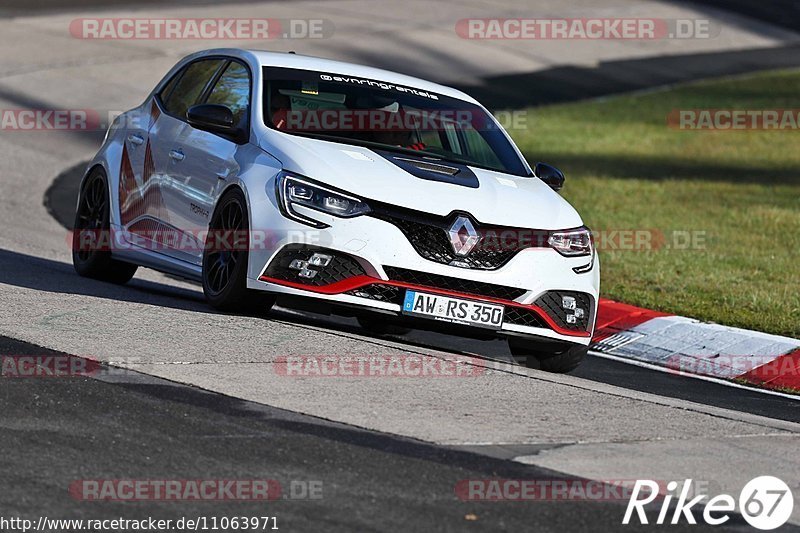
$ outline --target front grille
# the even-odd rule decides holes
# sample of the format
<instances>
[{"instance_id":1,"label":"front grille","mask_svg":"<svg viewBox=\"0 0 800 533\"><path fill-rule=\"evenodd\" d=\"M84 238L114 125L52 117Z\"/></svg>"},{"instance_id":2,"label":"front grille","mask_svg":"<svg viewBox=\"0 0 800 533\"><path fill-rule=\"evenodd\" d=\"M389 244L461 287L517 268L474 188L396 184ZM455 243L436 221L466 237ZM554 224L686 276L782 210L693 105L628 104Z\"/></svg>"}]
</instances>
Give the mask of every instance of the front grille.
<instances>
[{"instance_id":1,"label":"front grille","mask_svg":"<svg viewBox=\"0 0 800 533\"><path fill-rule=\"evenodd\" d=\"M549 328L546 322L540 317L536 311L512 306L506 306L505 309L504 322L517 325L540 328Z\"/></svg>"},{"instance_id":2,"label":"front grille","mask_svg":"<svg viewBox=\"0 0 800 533\"><path fill-rule=\"evenodd\" d=\"M399 305L403 304L405 289L396 286L381 284L374 284L351 290L346 293L346 294L383 302L393 303Z\"/></svg>"},{"instance_id":3,"label":"front grille","mask_svg":"<svg viewBox=\"0 0 800 533\"><path fill-rule=\"evenodd\" d=\"M421 257L434 262L465 268L483 270L495 270L505 265L522 249L533 246L544 246L547 241L547 232L535 230L501 227L488 227L472 221L480 237L479 241L470 253L465 256L460 256L455 253L450 239L449 230L459 215L455 214L445 217L433 215L385 204L375 204L371 215L394 225L405 235L414 249Z\"/></svg>"},{"instance_id":4,"label":"front grille","mask_svg":"<svg viewBox=\"0 0 800 533\"><path fill-rule=\"evenodd\" d=\"M396 267L386 266L383 268L390 280L402 282L434 289L439 289L474 295L507 300L514 300L525 294L527 290L505 286L468 280Z\"/></svg>"},{"instance_id":5,"label":"front grille","mask_svg":"<svg viewBox=\"0 0 800 533\"><path fill-rule=\"evenodd\" d=\"M593 298L589 295L584 293L572 291L548 291L541 296L534 302L538 307L542 308L545 312L559 327L572 331L588 331L591 323L591 315L593 311ZM576 299L576 306L584 310L584 317L576 319L576 323L567 323L566 316L574 312L563 309L562 300L563 296L570 296Z\"/></svg>"},{"instance_id":6,"label":"front grille","mask_svg":"<svg viewBox=\"0 0 800 533\"><path fill-rule=\"evenodd\" d=\"M360 264L351 256L327 249L300 245L288 245L282 249L266 270L264 275L271 278L314 286L324 286L357 276L366 274ZM331 262L325 267L317 266L309 267L318 273L312 278L300 278L298 270L289 268L290 263L295 260L307 261L315 252L332 256Z\"/></svg>"}]
</instances>

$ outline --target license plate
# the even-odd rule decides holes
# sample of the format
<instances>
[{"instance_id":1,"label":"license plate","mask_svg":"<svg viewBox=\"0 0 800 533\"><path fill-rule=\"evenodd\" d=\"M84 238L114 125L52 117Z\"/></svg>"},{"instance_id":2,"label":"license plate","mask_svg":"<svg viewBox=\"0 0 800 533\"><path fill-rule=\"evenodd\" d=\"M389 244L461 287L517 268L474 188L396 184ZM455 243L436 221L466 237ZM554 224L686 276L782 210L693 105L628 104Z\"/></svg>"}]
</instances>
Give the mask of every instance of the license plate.
<instances>
[{"instance_id":1,"label":"license plate","mask_svg":"<svg viewBox=\"0 0 800 533\"><path fill-rule=\"evenodd\" d=\"M490 304L407 290L405 296L403 307L404 314L427 317L448 322L475 326L484 328L499 329L503 324L504 306Z\"/></svg>"}]
</instances>

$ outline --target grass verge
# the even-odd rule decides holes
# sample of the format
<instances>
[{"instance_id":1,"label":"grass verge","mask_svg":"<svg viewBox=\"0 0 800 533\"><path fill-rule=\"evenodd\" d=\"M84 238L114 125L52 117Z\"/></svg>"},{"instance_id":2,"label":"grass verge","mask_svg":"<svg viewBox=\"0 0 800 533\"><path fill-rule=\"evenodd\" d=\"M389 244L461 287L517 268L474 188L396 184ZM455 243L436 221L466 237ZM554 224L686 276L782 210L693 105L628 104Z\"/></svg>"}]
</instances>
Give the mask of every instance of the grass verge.
<instances>
[{"instance_id":1,"label":"grass verge","mask_svg":"<svg viewBox=\"0 0 800 533\"><path fill-rule=\"evenodd\" d=\"M709 321L800 338L800 130L764 131L688 131L668 127L667 116L676 109L800 109L800 71L779 71L732 79L707 81L651 93L530 109L526 128L510 131L529 161L545 161L561 168L568 177L563 194L578 209L588 226L608 237L616 230L653 230L665 240L654 239L657 248L644 251L611 249L614 243L608 241L601 252L603 296L624 302Z\"/></svg>"}]
</instances>

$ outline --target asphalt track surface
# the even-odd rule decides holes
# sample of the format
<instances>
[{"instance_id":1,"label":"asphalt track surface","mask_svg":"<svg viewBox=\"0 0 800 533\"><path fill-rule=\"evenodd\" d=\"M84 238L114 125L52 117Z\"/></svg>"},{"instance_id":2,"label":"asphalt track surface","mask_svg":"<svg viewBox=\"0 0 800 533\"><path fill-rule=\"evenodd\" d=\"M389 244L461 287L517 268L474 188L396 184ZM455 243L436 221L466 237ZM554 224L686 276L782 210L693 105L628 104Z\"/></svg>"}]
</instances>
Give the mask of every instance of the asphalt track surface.
<instances>
[{"instance_id":1,"label":"asphalt track surface","mask_svg":"<svg viewBox=\"0 0 800 533\"><path fill-rule=\"evenodd\" d=\"M501 342L476 342L420 331L403 338L377 337L358 329L352 320L277 309L262 318L214 314L204 303L198 286L142 269L130 285L118 287L77 278L70 267L63 226L71 219L77 170L96 148L99 136L31 134L0 136L0 159L4 160L0 198L0 320L0 355L41 354L49 348L73 355L91 355L113 366L93 378L0 380L2 442L0 515L74 518L262 515L265 510L279 518L283 530L617 530L624 510L622 502L461 502L453 493L457 480L477 478L706 479L721 491L735 492L752 476L771 474L783 477L798 494L798 404L792 400L653 371L591 356L573 376L554 376L501 363L475 380L286 380L273 371L276 356L298 353L418 355L436 359L459 353L504 360L509 354ZM97 106L106 109L128 108L187 47L179 43L90 45L63 39L58 30L72 15L36 18L2 26L5 62L0 70L0 99L5 107ZM337 37L317 48L347 58L478 87L482 80L507 80L502 93L519 90L532 63L542 72L567 68L565 79L584 77L587 62L601 65L640 61L642 77L652 67L651 83L660 84L673 67L663 60L645 61L650 51L633 50L622 55L607 45L575 49L586 56L576 65L561 67L545 49L538 58L509 46L507 50L458 42L457 53L446 32L429 34L441 46L414 63L380 41L406 42L417 28L399 28L396 35L350 35L364 24L357 7L334 1L321 4L273 4L277 15L318 13L336 20ZM273 478L288 486L293 481L323 481L323 499L310 501L279 501L257 506L245 503L144 503L76 502L65 490L75 479L186 478ZM758 22L734 40L754 52L743 65L764 69L759 57L775 57L773 66L791 66L784 51L797 41ZM383 6L380 24L391 27L415 10L453 23L446 7L429 14L414 3ZM736 58L730 46L713 43L704 62ZM471 53L483 70L461 79L466 61L455 56ZM188 16L218 15L213 6L198 5ZM688 58L702 51L687 49L668 53ZM251 12L233 5L225 14ZM29 42L31 51L15 47L13 42ZM743 529L741 518L725 526ZM36 30L37 43L25 41ZM613 68L603 78L619 77Z\"/></svg>"},{"instance_id":2,"label":"asphalt track surface","mask_svg":"<svg viewBox=\"0 0 800 533\"><path fill-rule=\"evenodd\" d=\"M3 480L0 484L0 504L6 516L39 517L45 509L48 517L105 519L113 517L174 519L204 516L276 516L282 529L303 532L323 527L330 531L383 530L497 531L501 530L576 531L614 530L618 525L626 502L465 502L458 499L453 489L460 480L494 478L548 480L577 479L569 474L512 461L516 455L537 455L537 447L439 446L390 434L371 431L253 403L129 371L109 371L107 367L94 378L44 379L3 379L0 399L5 407L0 418L4 439ZM165 472L180 473L180 479L276 479L285 487L319 482L323 488L321 500L281 500L267 503L217 502L146 502L142 503L78 502L64 489L78 479L150 479L164 477ZM795 422L800 421L796 401L653 371L591 356L574 375L583 379ZM91 282L96 293L126 300L126 293L141 292L141 298L155 292L177 305L202 305L198 291L133 283L129 289ZM264 320L286 320L346 333L358 333L358 328L346 319L277 310ZM37 277L61 285L73 275L66 265L31 258L24 261ZM8 355L54 355L58 352L3 337L0 341L0 353ZM70 194L56 194L51 188L45 201L53 212L69 212ZM443 335L424 334L417 344L445 351L454 341ZM725 528L747 530L740 516ZM0 265L9 259L10 252L2 251ZM9 283L8 269L0 282ZM68 206L52 202L68 200Z\"/></svg>"},{"instance_id":3,"label":"asphalt track surface","mask_svg":"<svg viewBox=\"0 0 800 533\"><path fill-rule=\"evenodd\" d=\"M455 486L462 480L496 478L548 481L577 480L574 476L498 458L354 428L216 394L132 372L114 372L105 367L92 378L45 379L5 378L0 394L4 407L0 425L3 430L2 479L0 483L0 503L5 517L46 518L99 519L155 517L162 520L186 517L276 517L280 530L291 531L573 531L613 530L619 523L627 501L563 501L467 502L456 497ZM280 499L266 502L145 502L79 501L64 488L84 479L163 479L164 472L180 472L180 479L274 479L283 487ZM65 355L0 336L0 351L10 355ZM741 517L735 515L724 529L745 531L749 527ZM322 487L313 499L304 487ZM697 526L682 525L669 530L698 530ZM653 521L659 507L648 508Z\"/></svg>"}]
</instances>

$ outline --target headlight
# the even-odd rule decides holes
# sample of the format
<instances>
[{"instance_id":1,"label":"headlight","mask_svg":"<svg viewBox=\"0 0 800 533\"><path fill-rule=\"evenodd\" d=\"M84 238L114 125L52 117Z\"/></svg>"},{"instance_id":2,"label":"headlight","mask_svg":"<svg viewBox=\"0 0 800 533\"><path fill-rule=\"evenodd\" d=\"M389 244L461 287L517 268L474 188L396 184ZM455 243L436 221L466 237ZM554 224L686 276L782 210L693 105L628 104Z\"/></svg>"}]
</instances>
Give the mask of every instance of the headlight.
<instances>
[{"instance_id":1,"label":"headlight","mask_svg":"<svg viewBox=\"0 0 800 533\"><path fill-rule=\"evenodd\" d=\"M370 209L368 205L359 199L348 194L330 189L311 180L288 173L284 171L278 176L277 185L281 210L286 217L320 228L327 227L327 225L319 221L312 219L297 212L295 206L302 206L331 215L344 218L354 217L368 213Z\"/></svg>"},{"instance_id":2,"label":"headlight","mask_svg":"<svg viewBox=\"0 0 800 533\"><path fill-rule=\"evenodd\" d=\"M564 256L585 256L593 254L593 245L591 233L588 228L581 228L573 230L552 232L548 239L548 245Z\"/></svg>"}]
</instances>

